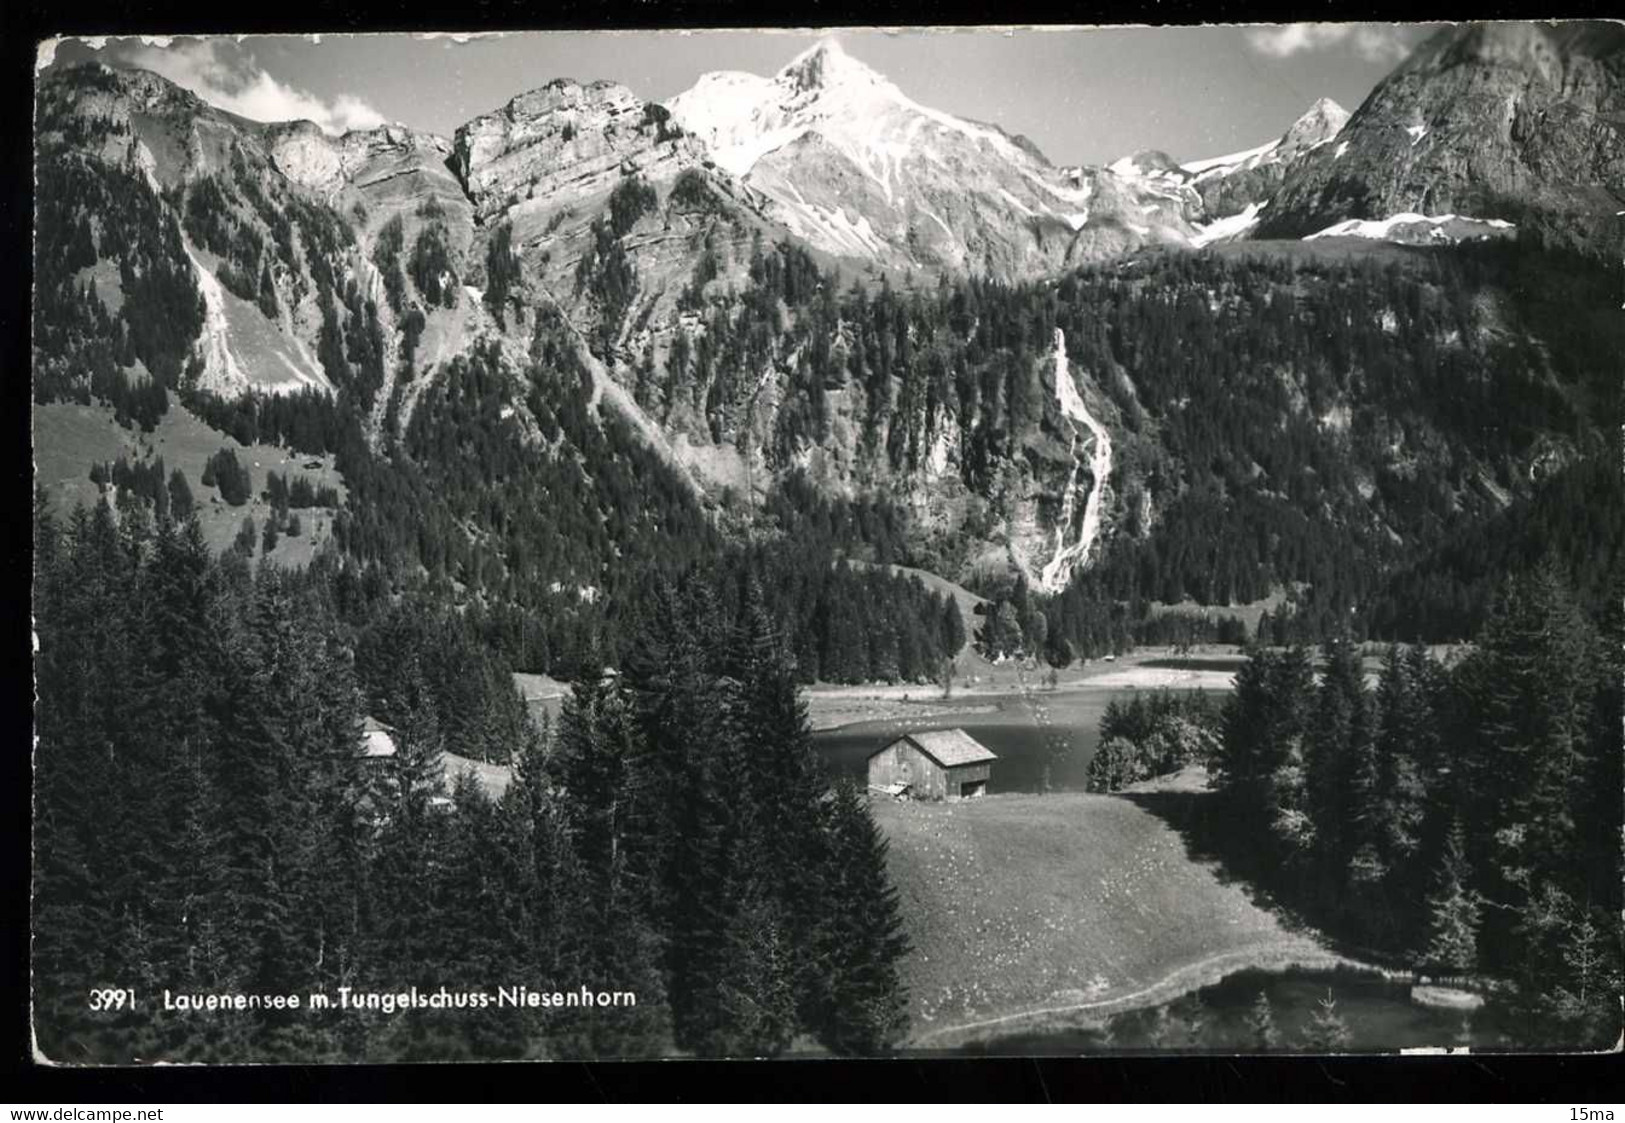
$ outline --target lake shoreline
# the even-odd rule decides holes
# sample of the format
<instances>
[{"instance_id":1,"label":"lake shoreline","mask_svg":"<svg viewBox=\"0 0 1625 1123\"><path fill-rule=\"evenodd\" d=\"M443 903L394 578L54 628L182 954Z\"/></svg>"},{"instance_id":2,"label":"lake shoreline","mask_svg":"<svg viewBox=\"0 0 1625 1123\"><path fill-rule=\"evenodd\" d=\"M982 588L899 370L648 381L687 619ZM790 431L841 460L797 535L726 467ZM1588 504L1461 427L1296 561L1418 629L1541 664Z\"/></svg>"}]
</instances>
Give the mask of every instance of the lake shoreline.
<instances>
[{"instance_id":1,"label":"lake shoreline","mask_svg":"<svg viewBox=\"0 0 1625 1123\"><path fill-rule=\"evenodd\" d=\"M955 685L952 696L942 697L940 684L839 684L817 683L802 689L814 733L844 732L870 722L931 719L948 714L996 712L1013 700L1036 701L1081 693L1168 689L1227 691L1233 687L1235 670L1243 659L1229 650L1181 657L1161 648L1148 648L1111 660L1093 661L1059 676L1053 686L1044 681L1044 673L1012 662L992 665L976 681Z\"/></svg>"},{"instance_id":2,"label":"lake shoreline","mask_svg":"<svg viewBox=\"0 0 1625 1123\"><path fill-rule=\"evenodd\" d=\"M1178 969L1140 991L1087 1003L1041 1007L941 1028L912 1036L905 1048L931 1052L996 1051L1000 1042L1032 1036L1102 1029L1112 1018L1136 1011L1158 1008L1242 974L1257 972L1286 975L1296 972L1330 973L1375 979L1390 979L1382 968L1333 952L1279 954L1264 950L1224 955Z\"/></svg>"}]
</instances>

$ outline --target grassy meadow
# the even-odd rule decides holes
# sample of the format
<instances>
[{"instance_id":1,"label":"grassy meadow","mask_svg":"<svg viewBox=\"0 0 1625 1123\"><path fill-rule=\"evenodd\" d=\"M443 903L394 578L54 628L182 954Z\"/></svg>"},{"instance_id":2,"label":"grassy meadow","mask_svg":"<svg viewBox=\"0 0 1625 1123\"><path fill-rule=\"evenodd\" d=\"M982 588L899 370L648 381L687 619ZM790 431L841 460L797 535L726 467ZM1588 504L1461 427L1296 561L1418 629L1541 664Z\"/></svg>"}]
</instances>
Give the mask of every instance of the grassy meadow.
<instances>
[{"instance_id":1,"label":"grassy meadow","mask_svg":"<svg viewBox=\"0 0 1625 1123\"><path fill-rule=\"evenodd\" d=\"M889 867L915 951L902 964L911 1002L912 1048L949 1048L1011 1032L1091 1023L1124 1009L1156 1003L1245 967L1330 966L1342 961L1308 935L1291 929L1212 863L1195 858L1177 828L1143 802L1117 796L1064 793L1040 796L1009 794L949 805L873 800L873 812L889 841Z\"/></svg>"},{"instance_id":2,"label":"grassy meadow","mask_svg":"<svg viewBox=\"0 0 1625 1123\"><path fill-rule=\"evenodd\" d=\"M99 498L97 486L88 478L91 464L125 455L131 464L161 455L167 471L183 470L198 508L200 525L210 547L218 553L229 547L248 516L262 532L270 506L261 496L272 470L292 480L303 475L315 486L334 486L342 502L346 487L330 456L312 457L284 448L257 444L244 446L228 435L212 429L174 400L152 433L118 427L108 406L55 403L33 405L34 461L37 481L48 489L55 504L64 515L80 503L91 508ZM330 537L333 511L321 507L298 511L303 531L297 538L283 533L269 557L280 565L295 566L307 563L319 545ZM223 447L233 450L252 477L251 500L238 508L225 503L217 488L201 483L206 461ZM263 553L257 533L253 560L258 561ZM320 467L303 467L314 460Z\"/></svg>"}]
</instances>

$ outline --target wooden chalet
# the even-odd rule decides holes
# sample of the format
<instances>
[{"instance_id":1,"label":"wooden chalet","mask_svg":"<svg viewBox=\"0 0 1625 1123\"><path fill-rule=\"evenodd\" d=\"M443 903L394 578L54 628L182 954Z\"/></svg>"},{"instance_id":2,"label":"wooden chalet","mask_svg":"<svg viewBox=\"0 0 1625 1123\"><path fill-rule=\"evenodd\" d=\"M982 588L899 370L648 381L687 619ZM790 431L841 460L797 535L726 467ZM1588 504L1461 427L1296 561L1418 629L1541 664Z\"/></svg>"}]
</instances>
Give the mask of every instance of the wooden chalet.
<instances>
[{"instance_id":1,"label":"wooden chalet","mask_svg":"<svg viewBox=\"0 0 1625 1123\"><path fill-rule=\"evenodd\" d=\"M961 728L907 733L868 757L868 784L871 789L900 798L940 801L979 797L985 794L996 755Z\"/></svg>"}]
</instances>

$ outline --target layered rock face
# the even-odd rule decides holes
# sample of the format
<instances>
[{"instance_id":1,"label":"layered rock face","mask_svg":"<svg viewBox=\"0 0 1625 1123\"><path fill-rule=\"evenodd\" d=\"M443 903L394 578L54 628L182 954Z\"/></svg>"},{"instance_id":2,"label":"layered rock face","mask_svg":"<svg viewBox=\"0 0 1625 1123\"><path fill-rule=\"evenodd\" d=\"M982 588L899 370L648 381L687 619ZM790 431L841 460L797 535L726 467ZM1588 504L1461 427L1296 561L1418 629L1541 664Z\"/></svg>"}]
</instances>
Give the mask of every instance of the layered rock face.
<instances>
[{"instance_id":1,"label":"layered rock face","mask_svg":"<svg viewBox=\"0 0 1625 1123\"><path fill-rule=\"evenodd\" d=\"M266 142L274 165L291 181L332 200L348 189L362 193L369 202L408 201L417 204L432 197L441 205L467 207L467 198L448 166L452 145L443 138L392 125L330 137L312 123L300 121L266 126Z\"/></svg>"},{"instance_id":2,"label":"layered rock face","mask_svg":"<svg viewBox=\"0 0 1625 1123\"><path fill-rule=\"evenodd\" d=\"M982 273L1007 279L1034 276L1126 246L1185 239L1192 232L1183 214L1159 209L1130 183L1101 184L1102 171L1057 170L1025 139L919 105L882 77L827 40L798 57L771 79L735 72L704 75L694 87L667 103L678 124L707 144L716 163L771 199L770 213L806 241L835 255L871 259L884 265Z\"/></svg>"},{"instance_id":3,"label":"layered rock face","mask_svg":"<svg viewBox=\"0 0 1625 1123\"><path fill-rule=\"evenodd\" d=\"M705 151L672 126L664 108L646 105L622 85L604 81L583 85L566 78L514 98L498 112L474 119L457 130L452 146L452 165L482 221L529 202L565 205L596 195L606 195L623 175L639 173L653 179L670 179L684 168L703 163Z\"/></svg>"},{"instance_id":4,"label":"layered rock face","mask_svg":"<svg viewBox=\"0 0 1625 1123\"><path fill-rule=\"evenodd\" d=\"M1578 22L1566 24L1485 24L1447 28L1435 34L1374 90L1344 128L1337 143L1314 150L1288 176L1260 226L1260 235L1302 237L1346 219L1380 220L1404 212L1541 223L1585 237L1605 230L1625 203L1625 26Z\"/></svg>"},{"instance_id":5,"label":"layered rock face","mask_svg":"<svg viewBox=\"0 0 1625 1123\"><path fill-rule=\"evenodd\" d=\"M652 345L661 350L678 299L707 246L725 274L746 261L753 231L777 240L792 232L762 215L763 199L717 168L705 146L685 132L664 106L639 100L623 85L601 81L585 85L564 78L514 98L499 111L473 120L456 130L448 165L464 190L474 226L471 277L482 286L486 252L494 237L504 238L521 265L521 303L557 307L610 366L624 365Z\"/></svg>"}]
</instances>

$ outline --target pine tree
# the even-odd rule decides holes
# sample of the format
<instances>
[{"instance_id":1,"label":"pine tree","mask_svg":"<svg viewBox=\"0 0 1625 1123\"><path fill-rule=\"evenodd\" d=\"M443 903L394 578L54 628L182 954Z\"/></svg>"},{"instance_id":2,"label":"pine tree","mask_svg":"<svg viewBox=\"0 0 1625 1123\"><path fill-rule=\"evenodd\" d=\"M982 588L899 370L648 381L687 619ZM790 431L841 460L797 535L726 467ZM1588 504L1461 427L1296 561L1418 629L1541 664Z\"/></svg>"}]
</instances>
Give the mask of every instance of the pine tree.
<instances>
[{"instance_id":1,"label":"pine tree","mask_svg":"<svg viewBox=\"0 0 1625 1123\"><path fill-rule=\"evenodd\" d=\"M1335 1053L1347 1051L1352 1041L1352 1035L1345 1021L1337 1012L1336 1002L1329 989L1326 998L1317 1001L1317 1006L1304 1033L1302 1048L1306 1051L1320 1053Z\"/></svg>"},{"instance_id":2,"label":"pine tree","mask_svg":"<svg viewBox=\"0 0 1625 1123\"><path fill-rule=\"evenodd\" d=\"M191 516L195 508L195 501L185 476L181 469L177 468L170 475L168 486L171 516L178 521L184 521Z\"/></svg>"},{"instance_id":3,"label":"pine tree","mask_svg":"<svg viewBox=\"0 0 1625 1123\"><path fill-rule=\"evenodd\" d=\"M681 596L669 585L659 589L657 606L626 669L647 754L637 767L641 782L660 797L649 808L650 868L654 870L655 917L667 942L664 955L674 1034L680 1048L695 1048L715 1026L718 988L729 969L721 937L730 917L727 843L737 809L720 776L725 755L716 750L733 744L726 707L718 707L719 685L709 662L724 646L717 609L707 590L696 585Z\"/></svg>"},{"instance_id":4,"label":"pine tree","mask_svg":"<svg viewBox=\"0 0 1625 1123\"><path fill-rule=\"evenodd\" d=\"M1207 1026L1207 1012L1205 1004L1199 995L1192 995L1183 1003L1182 1020L1185 1028L1183 1045L1189 1049L1200 1049L1205 1043L1204 1036Z\"/></svg>"},{"instance_id":5,"label":"pine tree","mask_svg":"<svg viewBox=\"0 0 1625 1123\"><path fill-rule=\"evenodd\" d=\"M1265 1052L1278 1048L1280 1043L1280 1035L1275 1022L1272 1004L1266 991L1261 989L1249 1012L1248 1023L1254 1048L1258 1051Z\"/></svg>"},{"instance_id":6,"label":"pine tree","mask_svg":"<svg viewBox=\"0 0 1625 1123\"><path fill-rule=\"evenodd\" d=\"M1547 1004L1560 1019L1576 1027L1583 1045L1593 1048L1606 1048L1616 1043L1620 1032L1621 996L1625 991L1625 971L1621 964L1622 946L1619 920L1596 910L1577 906L1573 909L1560 943L1562 978L1546 998Z\"/></svg>"},{"instance_id":7,"label":"pine tree","mask_svg":"<svg viewBox=\"0 0 1625 1123\"><path fill-rule=\"evenodd\" d=\"M1465 852L1465 836L1459 819L1448 834L1434 892L1429 896L1427 945L1423 955L1423 962L1436 971L1468 976L1478 969L1478 933L1480 913Z\"/></svg>"},{"instance_id":8,"label":"pine tree","mask_svg":"<svg viewBox=\"0 0 1625 1123\"><path fill-rule=\"evenodd\" d=\"M955 598L949 595L945 600L940 628L942 651L951 658L956 656L965 643L965 627L962 615Z\"/></svg>"},{"instance_id":9,"label":"pine tree","mask_svg":"<svg viewBox=\"0 0 1625 1123\"><path fill-rule=\"evenodd\" d=\"M886 1051L907 1028L906 994L897 967L910 945L903 928L897 893L886 877L886 842L872 820L863 797L852 783L838 784L828 806L831 835L831 913L820 948L830 967L830 1003L818 1036L834 1052L855 1055L873 1055Z\"/></svg>"},{"instance_id":10,"label":"pine tree","mask_svg":"<svg viewBox=\"0 0 1625 1123\"><path fill-rule=\"evenodd\" d=\"M1369 729L1362 671L1358 652L1345 637L1338 636L1325 646L1325 664L1316 696L1314 721L1309 728L1305 753L1307 813L1314 825L1316 858L1321 878L1320 889L1334 900L1342 895L1353 862L1356 883L1375 877L1369 866L1378 860L1370 844L1372 812L1377 799L1377 766Z\"/></svg>"},{"instance_id":11,"label":"pine tree","mask_svg":"<svg viewBox=\"0 0 1625 1123\"><path fill-rule=\"evenodd\" d=\"M707 1055L775 1057L790 1045L798 1026L794 945L778 904L758 886L742 890L733 918L723 933L732 967L720 984L717 1029L704 1050Z\"/></svg>"},{"instance_id":12,"label":"pine tree","mask_svg":"<svg viewBox=\"0 0 1625 1123\"><path fill-rule=\"evenodd\" d=\"M772 622L760 585L749 581L741 619L728 643L729 686L722 697L731 712L728 723L738 738L734 767L738 779L735 790L744 793L736 836L744 843L739 859L750 866L752 880L770 899L770 912L778 917L791 947L812 947L824 913L827 888L821 860L826 848L820 806L825 787L822 768L813 748L805 704L799 694L784 637ZM826 981L821 967L809 957L781 960L803 1018L812 1020L823 999Z\"/></svg>"},{"instance_id":13,"label":"pine tree","mask_svg":"<svg viewBox=\"0 0 1625 1123\"><path fill-rule=\"evenodd\" d=\"M1152 1049L1161 1050L1171 1048L1175 1041L1171 1008L1167 1005L1160 1005L1150 1014L1146 1029L1146 1042Z\"/></svg>"},{"instance_id":14,"label":"pine tree","mask_svg":"<svg viewBox=\"0 0 1625 1123\"><path fill-rule=\"evenodd\" d=\"M1467 840L1470 852L1486 855L1480 872L1486 897L1501 907L1486 917L1486 935L1492 948L1513 945L1493 956L1496 962L1537 964L1555 959L1556 948L1527 943L1541 929L1531 911L1543 907L1535 897L1549 887L1571 895L1581 875L1572 859L1582 845L1577 830L1591 799L1585 787L1592 764L1587 736L1596 683L1585 656L1596 649L1595 632L1576 608L1555 567L1549 564L1508 586L1486 624L1474 654L1463 663L1457 675L1468 726L1462 731L1464 780L1468 803L1466 818L1477 834Z\"/></svg>"}]
</instances>

